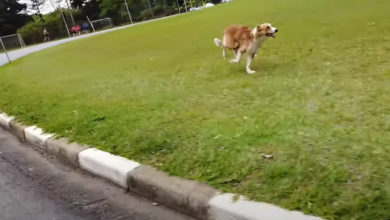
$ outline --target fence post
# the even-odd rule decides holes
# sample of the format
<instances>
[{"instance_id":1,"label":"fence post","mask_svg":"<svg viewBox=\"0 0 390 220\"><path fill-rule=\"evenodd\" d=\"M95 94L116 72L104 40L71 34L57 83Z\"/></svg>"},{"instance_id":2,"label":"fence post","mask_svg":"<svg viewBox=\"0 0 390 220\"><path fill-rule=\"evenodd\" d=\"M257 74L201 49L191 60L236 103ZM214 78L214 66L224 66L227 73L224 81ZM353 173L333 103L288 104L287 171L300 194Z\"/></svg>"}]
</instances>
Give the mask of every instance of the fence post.
<instances>
[{"instance_id":1,"label":"fence post","mask_svg":"<svg viewBox=\"0 0 390 220\"><path fill-rule=\"evenodd\" d=\"M68 27L67 22L66 24L66 20L61 7L59 4L59 1L58 4L62 18L64 22L67 32L69 36L70 37L71 37ZM50 0L50 2L53 8L56 9L55 5L54 5L52 0Z\"/></svg>"},{"instance_id":2,"label":"fence post","mask_svg":"<svg viewBox=\"0 0 390 220\"><path fill-rule=\"evenodd\" d=\"M25 47L25 43L24 43L23 39L20 34L16 34L18 35L18 38L22 48Z\"/></svg>"},{"instance_id":3,"label":"fence post","mask_svg":"<svg viewBox=\"0 0 390 220\"><path fill-rule=\"evenodd\" d=\"M68 34L69 36L70 38L71 36L71 35L69 31L68 26L66 22L65 17L61 8L60 9L61 13L64 23L65 26Z\"/></svg>"},{"instance_id":4,"label":"fence post","mask_svg":"<svg viewBox=\"0 0 390 220\"><path fill-rule=\"evenodd\" d=\"M66 3L69 11L69 13L74 27L75 25L76 27L75 22L71 11L71 7L69 5L68 0L65 0Z\"/></svg>"},{"instance_id":5,"label":"fence post","mask_svg":"<svg viewBox=\"0 0 390 220\"><path fill-rule=\"evenodd\" d=\"M184 0L185 10L187 13L188 11L186 1L187 0Z\"/></svg>"},{"instance_id":6,"label":"fence post","mask_svg":"<svg viewBox=\"0 0 390 220\"><path fill-rule=\"evenodd\" d=\"M180 6L178 0L176 0L177 5L179 13L181 13L180 8Z\"/></svg>"},{"instance_id":7,"label":"fence post","mask_svg":"<svg viewBox=\"0 0 390 220\"><path fill-rule=\"evenodd\" d=\"M86 17L92 28L93 32L95 32L94 26L93 25L90 20L88 16L86 16Z\"/></svg>"},{"instance_id":8,"label":"fence post","mask_svg":"<svg viewBox=\"0 0 390 220\"><path fill-rule=\"evenodd\" d=\"M23 46L20 35L18 34L17 33L17 37L20 44L20 47L23 48Z\"/></svg>"},{"instance_id":9,"label":"fence post","mask_svg":"<svg viewBox=\"0 0 390 220\"><path fill-rule=\"evenodd\" d=\"M8 54L4 44L1 37L0 38L0 43L2 46L4 50L6 56L9 62L10 64L11 62L11 60Z\"/></svg>"},{"instance_id":10,"label":"fence post","mask_svg":"<svg viewBox=\"0 0 390 220\"><path fill-rule=\"evenodd\" d=\"M127 0L125 0L125 3L128 14L130 20L133 25L133 23L132 18L128 7Z\"/></svg>"}]
</instances>

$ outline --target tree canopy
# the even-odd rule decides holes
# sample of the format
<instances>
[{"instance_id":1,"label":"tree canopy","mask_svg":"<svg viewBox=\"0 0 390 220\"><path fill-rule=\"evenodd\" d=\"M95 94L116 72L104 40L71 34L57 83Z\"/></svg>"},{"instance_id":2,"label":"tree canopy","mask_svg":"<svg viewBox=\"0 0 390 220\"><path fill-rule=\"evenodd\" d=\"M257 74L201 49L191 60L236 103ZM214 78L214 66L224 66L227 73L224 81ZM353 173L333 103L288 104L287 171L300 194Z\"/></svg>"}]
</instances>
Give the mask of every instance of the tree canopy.
<instances>
[{"instance_id":1,"label":"tree canopy","mask_svg":"<svg viewBox=\"0 0 390 220\"><path fill-rule=\"evenodd\" d=\"M0 2L0 35L5 35L12 34L16 33L17 29L21 27L29 21L31 20L31 16L27 15L26 9L28 5L20 3L16 0L3 0L1 1Z\"/></svg>"}]
</instances>

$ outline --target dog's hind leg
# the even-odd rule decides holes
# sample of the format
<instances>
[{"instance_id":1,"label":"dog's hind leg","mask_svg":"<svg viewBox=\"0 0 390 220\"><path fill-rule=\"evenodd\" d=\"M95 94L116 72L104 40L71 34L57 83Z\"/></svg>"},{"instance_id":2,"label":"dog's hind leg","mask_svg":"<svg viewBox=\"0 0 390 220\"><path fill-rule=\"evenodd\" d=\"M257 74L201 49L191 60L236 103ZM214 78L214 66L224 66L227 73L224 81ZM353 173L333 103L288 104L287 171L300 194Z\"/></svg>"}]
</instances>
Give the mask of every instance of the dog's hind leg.
<instances>
[{"instance_id":1,"label":"dog's hind leg","mask_svg":"<svg viewBox=\"0 0 390 220\"><path fill-rule=\"evenodd\" d=\"M239 49L233 49L234 56L237 56L237 50Z\"/></svg>"},{"instance_id":2,"label":"dog's hind leg","mask_svg":"<svg viewBox=\"0 0 390 220\"><path fill-rule=\"evenodd\" d=\"M226 59L227 55L226 47L223 46L223 58Z\"/></svg>"},{"instance_id":3,"label":"dog's hind leg","mask_svg":"<svg viewBox=\"0 0 390 220\"><path fill-rule=\"evenodd\" d=\"M241 59L242 55L242 54L241 50L238 50L236 55L234 59L230 60L230 63L239 63Z\"/></svg>"},{"instance_id":4,"label":"dog's hind leg","mask_svg":"<svg viewBox=\"0 0 390 220\"><path fill-rule=\"evenodd\" d=\"M222 39L222 43L223 53L223 57L225 60L227 56L226 45L226 39L227 41L226 36L225 33Z\"/></svg>"},{"instance_id":5,"label":"dog's hind leg","mask_svg":"<svg viewBox=\"0 0 390 220\"><path fill-rule=\"evenodd\" d=\"M223 51L223 58L225 59L227 54L226 49L225 43L224 42L226 41L224 36L223 41L223 42L217 38L214 39L215 44L219 47L222 47Z\"/></svg>"}]
</instances>

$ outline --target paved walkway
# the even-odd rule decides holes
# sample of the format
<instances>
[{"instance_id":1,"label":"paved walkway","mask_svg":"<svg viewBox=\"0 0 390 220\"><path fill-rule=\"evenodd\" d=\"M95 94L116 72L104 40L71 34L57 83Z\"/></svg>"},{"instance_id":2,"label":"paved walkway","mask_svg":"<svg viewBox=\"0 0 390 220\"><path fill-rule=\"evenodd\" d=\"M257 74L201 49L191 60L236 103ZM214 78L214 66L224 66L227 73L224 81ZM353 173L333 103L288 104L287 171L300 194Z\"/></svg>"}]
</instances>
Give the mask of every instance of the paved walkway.
<instances>
[{"instance_id":1,"label":"paved walkway","mask_svg":"<svg viewBox=\"0 0 390 220\"><path fill-rule=\"evenodd\" d=\"M123 189L80 170L62 164L54 157L35 150L31 147L21 143L11 134L0 126L0 220L7 220L123 220L194 220L160 205L156 205L151 201L130 193L126 193Z\"/></svg>"},{"instance_id":2,"label":"paved walkway","mask_svg":"<svg viewBox=\"0 0 390 220\"><path fill-rule=\"evenodd\" d=\"M165 19L181 15L183 14L177 14L175 15L169 16L137 23L113 28L105 30L82 35L70 38L63 39L59 40L56 40L48 42L30 46L20 49L8 52L8 54L11 60L12 61L28 55L35 52L62 44L72 41L81 39L110 32L119 30L131 27L138 25L156 21ZM8 63L8 60L5 53L0 53L0 66L4 65Z\"/></svg>"}]
</instances>

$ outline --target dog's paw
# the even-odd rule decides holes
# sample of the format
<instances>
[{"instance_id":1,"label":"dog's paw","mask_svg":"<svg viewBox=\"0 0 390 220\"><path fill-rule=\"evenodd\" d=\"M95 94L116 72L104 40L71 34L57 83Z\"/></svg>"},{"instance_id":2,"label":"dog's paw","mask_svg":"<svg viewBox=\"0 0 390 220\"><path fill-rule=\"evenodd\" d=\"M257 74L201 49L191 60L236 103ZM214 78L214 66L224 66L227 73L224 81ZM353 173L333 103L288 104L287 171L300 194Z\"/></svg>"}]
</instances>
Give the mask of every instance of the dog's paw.
<instances>
[{"instance_id":1,"label":"dog's paw","mask_svg":"<svg viewBox=\"0 0 390 220\"><path fill-rule=\"evenodd\" d=\"M238 63L238 61L234 59L230 60L230 63Z\"/></svg>"},{"instance_id":2,"label":"dog's paw","mask_svg":"<svg viewBox=\"0 0 390 220\"><path fill-rule=\"evenodd\" d=\"M247 69L247 74L255 74L257 72L249 69L248 71Z\"/></svg>"}]
</instances>

